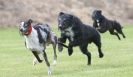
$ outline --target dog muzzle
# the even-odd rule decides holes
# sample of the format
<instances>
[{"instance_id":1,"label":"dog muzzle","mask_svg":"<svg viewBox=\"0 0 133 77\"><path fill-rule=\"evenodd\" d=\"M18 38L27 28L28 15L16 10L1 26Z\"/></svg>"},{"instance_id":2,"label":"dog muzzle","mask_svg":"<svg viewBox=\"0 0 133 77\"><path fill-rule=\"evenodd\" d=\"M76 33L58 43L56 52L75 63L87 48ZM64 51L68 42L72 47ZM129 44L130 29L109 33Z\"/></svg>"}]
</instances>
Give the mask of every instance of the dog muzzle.
<instances>
[{"instance_id":1,"label":"dog muzzle","mask_svg":"<svg viewBox=\"0 0 133 77\"><path fill-rule=\"evenodd\" d=\"M20 33L23 35L30 35L32 31L32 26L28 26L30 27L26 30L20 29Z\"/></svg>"}]
</instances>

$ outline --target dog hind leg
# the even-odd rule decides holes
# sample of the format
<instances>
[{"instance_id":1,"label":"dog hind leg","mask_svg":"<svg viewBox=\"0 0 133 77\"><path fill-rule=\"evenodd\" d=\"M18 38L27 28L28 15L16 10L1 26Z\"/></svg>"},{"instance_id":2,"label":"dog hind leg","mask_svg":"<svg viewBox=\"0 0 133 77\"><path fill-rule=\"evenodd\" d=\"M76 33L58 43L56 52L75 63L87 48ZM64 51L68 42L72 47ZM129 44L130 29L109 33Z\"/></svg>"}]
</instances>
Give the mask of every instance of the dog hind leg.
<instances>
[{"instance_id":1,"label":"dog hind leg","mask_svg":"<svg viewBox=\"0 0 133 77\"><path fill-rule=\"evenodd\" d=\"M55 43L51 45L53 45L54 54L54 58L53 65L55 65L57 60L56 48L56 44Z\"/></svg>"},{"instance_id":2,"label":"dog hind leg","mask_svg":"<svg viewBox=\"0 0 133 77\"><path fill-rule=\"evenodd\" d=\"M51 36L50 40L53 47L54 53L54 58L53 65L57 64L56 63L57 57L56 50L56 46L58 43L58 39L56 35L54 34L56 33L51 32L50 36Z\"/></svg>"},{"instance_id":3,"label":"dog hind leg","mask_svg":"<svg viewBox=\"0 0 133 77\"><path fill-rule=\"evenodd\" d=\"M87 65L91 65L91 53L88 51L87 46L89 45L82 45L81 44L80 49L82 52L82 53L86 55L88 59L88 61Z\"/></svg>"},{"instance_id":4,"label":"dog hind leg","mask_svg":"<svg viewBox=\"0 0 133 77\"><path fill-rule=\"evenodd\" d=\"M123 38L127 38L126 37L123 32L122 29L116 29L117 32L123 36Z\"/></svg>"},{"instance_id":5,"label":"dog hind leg","mask_svg":"<svg viewBox=\"0 0 133 77\"><path fill-rule=\"evenodd\" d=\"M114 23L114 28L117 32L123 36L123 38L126 38L122 30L122 28L121 24L116 21Z\"/></svg>"},{"instance_id":6,"label":"dog hind leg","mask_svg":"<svg viewBox=\"0 0 133 77\"><path fill-rule=\"evenodd\" d=\"M93 40L94 44L98 47L99 58L102 58L104 55L101 49L101 42L95 40L94 42Z\"/></svg>"},{"instance_id":7,"label":"dog hind leg","mask_svg":"<svg viewBox=\"0 0 133 77\"><path fill-rule=\"evenodd\" d=\"M110 34L115 35L117 36L119 40L121 40L118 34L119 33L114 32L114 28L113 30L109 30Z\"/></svg>"},{"instance_id":8,"label":"dog hind leg","mask_svg":"<svg viewBox=\"0 0 133 77\"><path fill-rule=\"evenodd\" d=\"M47 55L45 51L42 52L44 52L43 55L45 61L48 68L48 74L50 75L52 71L51 70L50 64L47 58Z\"/></svg>"}]
</instances>

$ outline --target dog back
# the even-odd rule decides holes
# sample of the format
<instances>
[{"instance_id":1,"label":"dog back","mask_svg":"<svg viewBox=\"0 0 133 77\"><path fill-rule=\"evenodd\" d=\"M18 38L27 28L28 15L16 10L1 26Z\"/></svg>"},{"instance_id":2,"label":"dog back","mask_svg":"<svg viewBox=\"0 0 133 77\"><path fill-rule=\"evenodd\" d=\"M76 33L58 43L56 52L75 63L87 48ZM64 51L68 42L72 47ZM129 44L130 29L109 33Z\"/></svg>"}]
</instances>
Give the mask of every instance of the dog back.
<instances>
[{"instance_id":1,"label":"dog back","mask_svg":"<svg viewBox=\"0 0 133 77\"><path fill-rule=\"evenodd\" d=\"M34 25L33 28L37 31L40 44L41 43L46 42L48 40L50 36L50 27L46 24L39 24L41 23Z\"/></svg>"}]
</instances>

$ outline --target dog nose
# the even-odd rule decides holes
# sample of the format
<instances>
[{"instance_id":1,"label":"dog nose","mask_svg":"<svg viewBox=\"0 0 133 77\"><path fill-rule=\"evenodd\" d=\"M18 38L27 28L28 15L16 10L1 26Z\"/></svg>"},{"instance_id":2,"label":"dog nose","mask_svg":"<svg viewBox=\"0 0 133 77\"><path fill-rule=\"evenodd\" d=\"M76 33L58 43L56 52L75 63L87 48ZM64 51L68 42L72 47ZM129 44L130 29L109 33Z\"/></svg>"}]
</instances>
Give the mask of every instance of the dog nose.
<instances>
[{"instance_id":1,"label":"dog nose","mask_svg":"<svg viewBox=\"0 0 133 77\"><path fill-rule=\"evenodd\" d=\"M20 29L21 33L23 30L24 29Z\"/></svg>"},{"instance_id":2,"label":"dog nose","mask_svg":"<svg viewBox=\"0 0 133 77\"><path fill-rule=\"evenodd\" d=\"M59 26L60 30L62 27L60 24Z\"/></svg>"},{"instance_id":3,"label":"dog nose","mask_svg":"<svg viewBox=\"0 0 133 77\"><path fill-rule=\"evenodd\" d=\"M61 29L61 26L58 27Z\"/></svg>"}]
</instances>

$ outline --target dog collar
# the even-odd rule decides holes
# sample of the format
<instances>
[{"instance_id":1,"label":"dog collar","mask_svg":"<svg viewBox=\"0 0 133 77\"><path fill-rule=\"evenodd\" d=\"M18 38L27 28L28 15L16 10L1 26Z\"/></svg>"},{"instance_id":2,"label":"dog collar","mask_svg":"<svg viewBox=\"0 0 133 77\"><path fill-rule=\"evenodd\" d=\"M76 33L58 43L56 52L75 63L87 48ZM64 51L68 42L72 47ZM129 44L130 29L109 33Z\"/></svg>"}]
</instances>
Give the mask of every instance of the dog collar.
<instances>
[{"instance_id":1,"label":"dog collar","mask_svg":"<svg viewBox=\"0 0 133 77\"><path fill-rule=\"evenodd\" d=\"M30 35L32 31L32 26L30 25L27 32L26 31L25 35Z\"/></svg>"}]
</instances>

